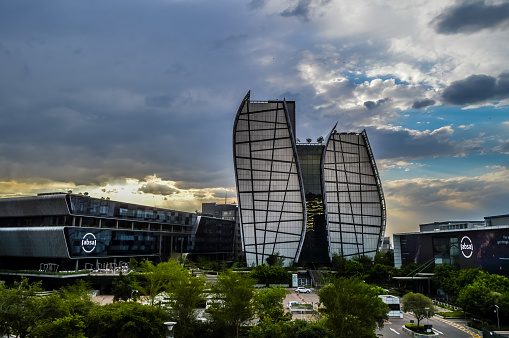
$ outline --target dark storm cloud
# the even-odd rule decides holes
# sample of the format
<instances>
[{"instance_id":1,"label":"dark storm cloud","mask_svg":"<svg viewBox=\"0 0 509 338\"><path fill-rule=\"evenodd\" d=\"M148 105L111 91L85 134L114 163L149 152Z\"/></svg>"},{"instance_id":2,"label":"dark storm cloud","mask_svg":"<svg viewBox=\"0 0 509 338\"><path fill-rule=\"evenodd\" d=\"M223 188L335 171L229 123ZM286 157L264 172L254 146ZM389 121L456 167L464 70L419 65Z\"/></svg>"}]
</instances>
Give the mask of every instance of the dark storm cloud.
<instances>
[{"instance_id":1,"label":"dark storm cloud","mask_svg":"<svg viewBox=\"0 0 509 338\"><path fill-rule=\"evenodd\" d=\"M143 185L137 190L139 191L148 194L161 195L166 196L174 194L178 194L180 192L179 190L164 184L152 183L148 183Z\"/></svg>"},{"instance_id":2,"label":"dark storm cloud","mask_svg":"<svg viewBox=\"0 0 509 338\"><path fill-rule=\"evenodd\" d=\"M458 5L447 9L433 20L431 24L435 25L435 29L438 33L445 34L472 33L487 28L494 28L509 21L509 3L505 3L493 5L488 5L483 1L477 1L475 2L459 2Z\"/></svg>"},{"instance_id":3,"label":"dark storm cloud","mask_svg":"<svg viewBox=\"0 0 509 338\"><path fill-rule=\"evenodd\" d=\"M368 136L376 158L379 159L396 159L401 158L412 159L416 159L428 157L456 156L467 153L478 152L482 150L477 143L451 139L452 129L448 127L443 127L434 131L415 133L415 131L404 129L395 130L389 129L367 129Z\"/></svg>"},{"instance_id":4,"label":"dark storm cloud","mask_svg":"<svg viewBox=\"0 0 509 338\"><path fill-rule=\"evenodd\" d=\"M424 99L422 100L418 100L413 103L412 108L415 109L421 109L429 106L433 106L435 103L435 101L431 99Z\"/></svg>"},{"instance_id":5,"label":"dark storm cloud","mask_svg":"<svg viewBox=\"0 0 509 338\"><path fill-rule=\"evenodd\" d=\"M470 104L492 100L497 100L507 98L509 97L509 73L502 73L497 79L494 77L486 75L472 75L463 80L455 81L445 88L442 94L442 98L446 104L459 105Z\"/></svg>"},{"instance_id":6,"label":"dark storm cloud","mask_svg":"<svg viewBox=\"0 0 509 338\"><path fill-rule=\"evenodd\" d=\"M314 4L312 0L297 0L295 5L293 5L280 13L281 16L286 17L296 17L306 22L310 21L310 13L313 6L321 6L326 4L330 2L330 0L320 0L315 2Z\"/></svg>"},{"instance_id":7,"label":"dark storm cloud","mask_svg":"<svg viewBox=\"0 0 509 338\"><path fill-rule=\"evenodd\" d=\"M311 0L298 0L296 5L289 8L280 13L281 16L286 17L296 17L304 21L309 21L309 16Z\"/></svg>"},{"instance_id":8,"label":"dark storm cloud","mask_svg":"<svg viewBox=\"0 0 509 338\"><path fill-rule=\"evenodd\" d=\"M38 177L80 184L102 184L112 178L128 177L142 180L148 175L156 175L162 179L188 182L199 187L232 186L231 133L216 131L230 130L239 103L244 94L244 87L237 92L230 87L239 77L234 53L215 50L211 53L211 42L232 33L224 27L224 20L237 27L238 15L223 11L224 7L203 3L200 9L187 4L150 1L141 6L138 1L126 0L121 8L95 0L86 3L59 1L45 5L35 2L26 7L22 2L0 4L0 98L0 162L0 179L23 179L27 177ZM245 8L245 4L231 3L232 13ZM242 73L249 79L257 69L249 71L243 68ZM196 20L215 29L204 29L196 25ZM205 163L202 151L211 156Z\"/></svg>"},{"instance_id":9,"label":"dark storm cloud","mask_svg":"<svg viewBox=\"0 0 509 338\"><path fill-rule=\"evenodd\" d=\"M386 102L391 101L391 99L389 98L383 98L385 99L381 99L375 102L376 101L368 101L364 102L364 106L369 110L372 110L379 107L381 105Z\"/></svg>"},{"instance_id":10,"label":"dark storm cloud","mask_svg":"<svg viewBox=\"0 0 509 338\"><path fill-rule=\"evenodd\" d=\"M215 191L212 196L217 199L222 199L230 197L236 197L236 194L237 193L226 190L223 190L219 191Z\"/></svg>"}]
</instances>

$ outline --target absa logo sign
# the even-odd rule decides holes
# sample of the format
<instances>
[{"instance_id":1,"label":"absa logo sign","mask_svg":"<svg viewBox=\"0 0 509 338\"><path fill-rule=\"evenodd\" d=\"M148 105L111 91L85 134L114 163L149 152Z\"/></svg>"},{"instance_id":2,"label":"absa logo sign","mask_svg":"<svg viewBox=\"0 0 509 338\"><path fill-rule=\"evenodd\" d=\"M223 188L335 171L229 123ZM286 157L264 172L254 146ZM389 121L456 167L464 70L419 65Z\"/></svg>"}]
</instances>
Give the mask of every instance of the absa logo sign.
<instances>
[{"instance_id":1,"label":"absa logo sign","mask_svg":"<svg viewBox=\"0 0 509 338\"><path fill-rule=\"evenodd\" d=\"M82 247L83 251L87 253L91 253L95 248L96 246L96 239L95 235L91 233L86 233L88 234L85 234L82 240Z\"/></svg>"},{"instance_id":2,"label":"absa logo sign","mask_svg":"<svg viewBox=\"0 0 509 338\"><path fill-rule=\"evenodd\" d=\"M460 244L460 248L462 253L465 258L470 258L472 255L474 250L472 241L471 240L468 236L464 236L461 240Z\"/></svg>"}]
</instances>

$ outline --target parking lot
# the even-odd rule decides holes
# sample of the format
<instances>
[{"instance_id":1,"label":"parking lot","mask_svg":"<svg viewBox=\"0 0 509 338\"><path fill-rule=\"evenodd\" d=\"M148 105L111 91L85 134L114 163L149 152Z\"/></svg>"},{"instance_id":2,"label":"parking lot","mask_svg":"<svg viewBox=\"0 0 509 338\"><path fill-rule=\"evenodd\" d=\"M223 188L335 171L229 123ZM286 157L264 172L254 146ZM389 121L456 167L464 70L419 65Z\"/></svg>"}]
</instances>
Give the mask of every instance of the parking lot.
<instances>
[{"instance_id":1,"label":"parking lot","mask_svg":"<svg viewBox=\"0 0 509 338\"><path fill-rule=\"evenodd\" d=\"M318 307L319 298L314 289L311 289L311 293L296 293L293 288L288 289L290 292L285 296L284 303L285 311L288 312L290 311L287 306L289 302L298 302L301 304L311 304L316 311ZM310 314L295 313L294 311L293 315L293 319L304 319L308 320L313 319L314 315Z\"/></svg>"}]
</instances>

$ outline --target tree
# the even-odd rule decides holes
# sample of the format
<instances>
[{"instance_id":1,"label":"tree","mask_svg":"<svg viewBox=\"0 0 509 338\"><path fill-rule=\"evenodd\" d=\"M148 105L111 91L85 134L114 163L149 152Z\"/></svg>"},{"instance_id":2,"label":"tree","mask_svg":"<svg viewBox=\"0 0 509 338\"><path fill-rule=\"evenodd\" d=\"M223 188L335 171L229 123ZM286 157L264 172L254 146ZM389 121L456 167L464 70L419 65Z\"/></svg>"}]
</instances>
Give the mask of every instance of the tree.
<instances>
[{"instance_id":1,"label":"tree","mask_svg":"<svg viewBox=\"0 0 509 338\"><path fill-rule=\"evenodd\" d=\"M375 264L371 270L369 272L367 281L371 283L386 283L390 281L391 274L389 269L387 266L380 264Z\"/></svg>"},{"instance_id":2,"label":"tree","mask_svg":"<svg viewBox=\"0 0 509 338\"><path fill-rule=\"evenodd\" d=\"M357 277L362 278L364 274L364 268L362 264L358 261L352 260L347 260L345 264L345 271L348 276L353 277Z\"/></svg>"},{"instance_id":3,"label":"tree","mask_svg":"<svg viewBox=\"0 0 509 338\"><path fill-rule=\"evenodd\" d=\"M171 262L163 262L156 265L150 261L145 260L140 263L139 269L142 273L142 277L140 282L139 289L140 291L149 297L150 303L153 307L154 305L155 299L158 294L163 291L166 290L172 274L175 269L175 265Z\"/></svg>"},{"instance_id":4,"label":"tree","mask_svg":"<svg viewBox=\"0 0 509 338\"><path fill-rule=\"evenodd\" d=\"M281 257L278 252L275 253L270 255L265 259L270 268L271 267L277 266L282 267L284 266L284 257Z\"/></svg>"},{"instance_id":5,"label":"tree","mask_svg":"<svg viewBox=\"0 0 509 338\"><path fill-rule=\"evenodd\" d=\"M373 261L372 258L366 255L364 255L354 256L353 260L358 262L361 263L365 272L369 272L373 265Z\"/></svg>"},{"instance_id":6,"label":"tree","mask_svg":"<svg viewBox=\"0 0 509 338\"><path fill-rule=\"evenodd\" d=\"M135 338L139 337L154 338L164 337L167 329L163 322L170 320L168 314L163 308L144 305L136 302L119 302L97 307L99 308L90 313L86 320L86 325L87 329L85 333L87 337L104 338L118 337L127 338Z\"/></svg>"},{"instance_id":7,"label":"tree","mask_svg":"<svg viewBox=\"0 0 509 338\"><path fill-rule=\"evenodd\" d=\"M240 326L253 318L255 313L253 298L255 293L254 288L255 281L251 278L242 274L233 272L232 270L228 270L218 275L217 283L211 286L211 290L213 294L213 300L211 315L213 321L221 327L225 328L227 336L234 336L238 337Z\"/></svg>"},{"instance_id":8,"label":"tree","mask_svg":"<svg viewBox=\"0 0 509 338\"><path fill-rule=\"evenodd\" d=\"M495 308L495 297L493 297L492 292L482 280L478 280L473 283L466 286L460 291L457 299L457 303L464 311L481 316L483 322L487 317L492 315Z\"/></svg>"},{"instance_id":9,"label":"tree","mask_svg":"<svg viewBox=\"0 0 509 338\"><path fill-rule=\"evenodd\" d=\"M384 265L388 267L393 267L394 265L394 253L391 251L385 251L387 252L382 251L378 251L375 255L374 260L374 264L380 264Z\"/></svg>"},{"instance_id":10,"label":"tree","mask_svg":"<svg viewBox=\"0 0 509 338\"><path fill-rule=\"evenodd\" d=\"M279 322L265 321L258 324L249 330L249 338L256 338L295 337L298 338L330 338L334 337L333 333L319 322L311 322L300 320L295 321Z\"/></svg>"},{"instance_id":11,"label":"tree","mask_svg":"<svg viewBox=\"0 0 509 338\"><path fill-rule=\"evenodd\" d=\"M195 277L190 274L189 271L179 266L175 262L174 273L170 279L166 293L170 301L169 306L170 318L178 323L175 329L176 336L192 336L197 323L197 307L204 299L203 293L205 285L205 279L202 277Z\"/></svg>"},{"instance_id":12,"label":"tree","mask_svg":"<svg viewBox=\"0 0 509 338\"><path fill-rule=\"evenodd\" d=\"M375 329L383 327L384 320L388 319L389 307L384 303L380 297L380 288L369 285L357 278L334 278L331 282L318 291L318 295L322 304L325 308L324 313L324 324L329 329L338 337L374 337L375 333Z\"/></svg>"},{"instance_id":13,"label":"tree","mask_svg":"<svg viewBox=\"0 0 509 338\"><path fill-rule=\"evenodd\" d=\"M283 284L288 283L291 279L291 275L285 268L278 266L268 267L265 263L257 266L251 271L250 276L258 281L258 283L272 283L276 284L278 283Z\"/></svg>"},{"instance_id":14,"label":"tree","mask_svg":"<svg viewBox=\"0 0 509 338\"><path fill-rule=\"evenodd\" d=\"M83 316L77 315L67 315L65 316L40 322L39 324L32 332L34 337L57 338L86 338L84 331L85 331L86 327Z\"/></svg>"},{"instance_id":15,"label":"tree","mask_svg":"<svg viewBox=\"0 0 509 338\"><path fill-rule=\"evenodd\" d=\"M405 312L411 312L415 316L418 321L418 325L420 324L420 320L429 316L434 316L434 305L432 301L427 297L419 293L414 293L410 292L403 296L402 301L402 310Z\"/></svg>"},{"instance_id":16,"label":"tree","mask_svg":"<svg viewBox=\"0 0 509 338\"><path fill-rule=\"evenodd\" d=\"M285 313L283 305L283 301L286 296L287 292L285 288L281 287L271 287L256 291L254 297L255 306L257 314L261 321L267 320L271 320L276 322L281 321L287 321L292 319L291 313Z\"/></svg>"},{"instance_id":17,"label":"tree","mask_svg":"<svg viewBox=\"0 0 509 338\"><path fill-rule=\"evenodd\" d=\"M334 253L332 259L332 266L340 271L346 270L345 269L345 268L347 260L341 253Z\"/></svg>"},{"instance_id":18,"label":"tree","mask_svg":"<svg viewBox=\"0 0 509 338\"><path fill-rule=\"evenodd\" d=\"M113 281L112 290L114 296L113 300L114 302L121 301L127 301L130 299L137 300L138 296L138 290L140 287L134 274L130 273L125 275L120 272L119 276Z\"/></svg>"},{"instance_id":19,"label":"tree","mask_svg":"<svg viewBox=\"0 0 509 338\"><path fill-rule=\"evenodd\" d=\"M36 297L36 293L42 291L41 283L34 283L30 284L27 278L22 278L22 280L15 283L13 288L4 288L1 295L0 322L4 325L3 330L12 333L21 338L27 337L29 333L35 326L39 320L43 319L46 313L44 310L46 298Z\"/></svg>"}]
</instances>

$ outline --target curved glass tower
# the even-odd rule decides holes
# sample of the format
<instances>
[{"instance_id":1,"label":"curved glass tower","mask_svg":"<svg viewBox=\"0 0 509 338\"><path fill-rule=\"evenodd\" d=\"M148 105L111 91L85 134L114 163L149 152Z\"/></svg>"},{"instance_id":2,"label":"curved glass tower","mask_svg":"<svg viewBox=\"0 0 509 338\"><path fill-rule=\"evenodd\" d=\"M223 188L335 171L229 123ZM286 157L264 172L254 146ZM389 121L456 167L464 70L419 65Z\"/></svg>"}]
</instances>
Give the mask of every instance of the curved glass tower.
<instances>
[{"instance_id":1,"label":"curved glass tower","mask_svg":"<svg viewBox=\"0 0 509 338\"><path fill-rule=\"evenodd\" d=\"M338 133L334 127L326 141L322 165L324 179L325 205L328 228L330 257L335 253L341 254L346 257L361 255L366 255L373 258L377 250L381 246L385 230L385 203L378 173L365 130L361 133Z\"/></svg>"},{"instance_id":2,"label":"curved glass tower","mask_svg":"<svg viewBox=\"0 0 509 338\"><path fill-rule=\"evenodd\" d=\"M251 101L249 92L240 105L234 125L233 147L238 199L241 222L243 247L248 265L265 263L267 256L276 254L284 258L286 266L297 260L305 237L306 219L306 211L304 194L291 119L294 118L294 106L290 104L291 113L285 101L275 101L259 102Z\"/></svg>"},{"instance_id":3,"label":"curved glass tower","mask_svg":"<svg viewBox=\"0 0 509 338\"><path fill-rule=\"evenodd\" d=\"M365 131L361 133L336 133L335 126L323 144L321 139L316 143L297 144L295 137L295 101L251 101L249 91L238 110L234 125L233 142L234 163L241 224L243 247L248 265L258 265L264 263L269 255L278 255L283 258L286 266L296 261L308 264L330 264L333 255L337 253L347 257L359 255L373 256L381 245L385 229L385 205L379 177Z\"/></svg>"}]
</instances>

